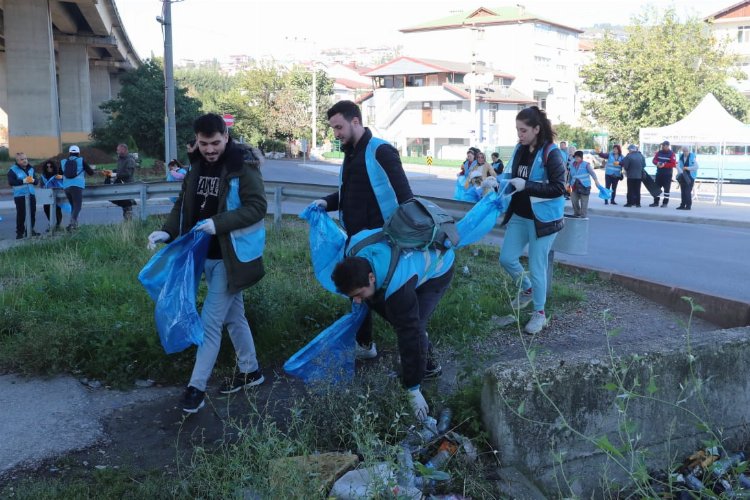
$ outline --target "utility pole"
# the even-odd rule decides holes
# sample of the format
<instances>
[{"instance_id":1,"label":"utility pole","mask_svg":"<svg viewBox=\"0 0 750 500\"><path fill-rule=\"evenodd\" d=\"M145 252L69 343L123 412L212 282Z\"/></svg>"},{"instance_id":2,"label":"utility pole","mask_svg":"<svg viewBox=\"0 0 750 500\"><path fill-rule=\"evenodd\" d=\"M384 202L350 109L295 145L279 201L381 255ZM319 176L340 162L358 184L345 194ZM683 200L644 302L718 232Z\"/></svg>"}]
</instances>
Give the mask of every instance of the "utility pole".
<instances>
[{"instance_id":1,"label":"utility pole","mask_svg":"<svg viewBox=\"0 0 750 500\"><path fill-rule=\"evenodd\" d=\"M313 63L312 74L312 123L311 152L316 149L317 145L316 141L317 133L317 79L316 75L317 71L316 68L315 63Z\"/></svg>"},{"instance_id":2,"label":"utility pole","mask_svg":"<svg viewBox=\"0 0 750 500\"><path fill-rule=\"evenodd\" d=\"M177 158L175 104L174 80L173 71L172 28L171 3L176 0L163 0L163 16L157 17L157 21L162 24L164 40L164 65L165 87L165 161L168 162L173 158Z\"/></svg>"}]
</instances>

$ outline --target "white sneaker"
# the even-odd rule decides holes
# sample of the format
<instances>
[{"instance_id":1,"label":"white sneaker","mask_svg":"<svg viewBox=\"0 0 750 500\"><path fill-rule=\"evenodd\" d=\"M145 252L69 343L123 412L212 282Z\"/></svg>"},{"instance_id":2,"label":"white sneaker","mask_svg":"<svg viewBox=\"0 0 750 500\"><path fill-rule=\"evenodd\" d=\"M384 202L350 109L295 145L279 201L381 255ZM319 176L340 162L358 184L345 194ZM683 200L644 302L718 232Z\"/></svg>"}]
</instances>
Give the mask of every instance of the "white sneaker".
<instances>
[{"instance_id":1,"label":"white sneaker","mask_svg":"<svg viewBox=\"0 0 750 500\"><path fill-rule=\"evenodd\" d=\"M522 291L518 293L518 294L515 298L511 300L511 306L513 310L520 310L526 308L533 300L531 292Z\"/></svg>"},{"instance_id":2,"label":"white sneaker","mask_svg":"<svg viewBox=\"0 0 750 500\"><path fill-rule=\"evenodd\" d=\"M355 359L364 360L373 359L377 356L377 352L375 343L371 341L369 347L365 347L359 344L360 343L355 343Z\"/></svg>"},{"instance_id":3,"label":"white sneaker","mask_svg":"<svg viewBox=\"0 0 750 500\"><path fill-rule=\"evenodd\" d=\"M533 312L529 321L525 326L524 331L529 334L533 335L539 333L547 324L547 320L546 315L542 312L535 311Z\"/></svg>"}]
</instances>

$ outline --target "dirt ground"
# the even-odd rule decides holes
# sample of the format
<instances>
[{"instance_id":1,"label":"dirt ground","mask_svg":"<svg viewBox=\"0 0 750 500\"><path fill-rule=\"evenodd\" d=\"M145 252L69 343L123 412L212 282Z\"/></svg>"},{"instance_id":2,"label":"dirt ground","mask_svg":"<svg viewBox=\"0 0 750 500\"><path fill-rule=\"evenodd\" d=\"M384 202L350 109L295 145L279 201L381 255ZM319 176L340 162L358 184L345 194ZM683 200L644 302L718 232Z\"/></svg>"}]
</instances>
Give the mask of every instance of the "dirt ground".
<instances>
[{"instance_id":1,"label":"dirt ground","mask_svg":"<svg viewBox=\"0 0 750 500\"><path fill-rule=\"evenodd\" d=\"M14 484L25 478L83 476L97 469L118 468L143 472L161 470L169 474L176 474L180 457L189 462L189 452L195 444L211 445L232 437L231 422L248 414L248 400L241 394L228 397L219 395L215 387L209 387L208 405L197 414L186 417L177 405L182 388L174 388L167 397L149 403L134 405L114 411L105 422L107 439L91 448L51 460L30 469L14 471L0 480L0 487ZM566 353L582 347L600 349L604 360L607 355L607 331L619 330L619 334L609 337L614 352L624 354L632 342L651 340L656 343L665 336L684 336L688 317L655 304L634 293L608 282L582 280L575 288L586 296L583 302L564 304L554 311L550 324L542 333L533 338L519 334L516 324L497 328L491 336L472 345L468 352L474 370L479 370L497 361L508 361L524 358L523 340L543 349L549 355L564 359ZM281 367L263 369L268 382L256 388L259 405L271 405L281 412L303 388L300 383L283 376ZM458 372L466 372L465 358L467 354L443 349L438 343L437 348L445 371L438 385L441 391L450 391L455 387ZM718 329L710 323L697 319L692 322L691 329L694 334ZM384 350L380 356L395 357L395 351ZM603 319L604 310L609 310L606 325Z\"/></svg>"}]
</instances>

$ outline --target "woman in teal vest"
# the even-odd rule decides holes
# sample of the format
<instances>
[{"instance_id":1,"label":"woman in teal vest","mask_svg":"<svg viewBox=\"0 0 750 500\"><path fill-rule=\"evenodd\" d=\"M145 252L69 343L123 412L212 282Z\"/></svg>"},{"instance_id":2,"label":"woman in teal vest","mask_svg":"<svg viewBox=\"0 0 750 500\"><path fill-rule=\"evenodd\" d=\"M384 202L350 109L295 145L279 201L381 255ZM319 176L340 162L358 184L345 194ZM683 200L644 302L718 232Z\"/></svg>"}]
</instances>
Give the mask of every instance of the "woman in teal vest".
<instances>
[{"instance_id":1,"label":"woman in teal vest","mask_svg":"<svg viewBox=\"0 0 750 500\"><path fill-rule=\"evenodd\" d=\"M569 169L569 182L571 189L571 201L574 213L574 217L586 218L589 199L591 188L591 180L592 178L600 191L602 187L598 180L592 167L588 162L583 161L583 151L576 151L574 154L574 160Z\"/></svg>"},{"instance_id":2,"label":"woman in teal vest","mask_svg":"<svg viewBox=\"0 0 750 500\"><path fill-rule=\"evenodd\" d=\"M677 179L681 192L681 203L677 210L690 210L692 205L692 189L697 175L698 165L694 153L689 151L688 146L683 146L682 151L678 159L679 171L681 172L677 175Z\"/></svg>"},{"instance_id":3,"label":"woman in teal vest","mask_svg":"<svg viewBox=\"0 0 750 500\"><path fill-rule=\"evenodd\" d=\"M557 232L562 230L565 186L565 168L560 151L554 143L554 132L545 112L534 106L521 110L516 117L516 126L519 142L503 175L513 187L514 192L503 221L506 226L504 239L500 255L500 263L517 283L519 293L510 303L515 310L523 309L533 301L534 311L525 327L525 331L530 334L539 333L547 324L545 309L547 289L548 256ZM528 244L529 274L525 273L519 259Z\"/></svg>"},{"instance_id":4,"label":"woman in teal vest","mask_svg":"<svg viewBox=\"0 0 750 500\"><path fill-rule=\"evenodd\" d=\"M624 157L622 153L621 147L619 144L615 144L607 157L607 161L605 167L605 185L607 189L611 189L611 200L605 200L605 205L609 204L616 205L615 199L617 186L620 180L624 178L621 164Z\"/></svg>"}]
</instances>

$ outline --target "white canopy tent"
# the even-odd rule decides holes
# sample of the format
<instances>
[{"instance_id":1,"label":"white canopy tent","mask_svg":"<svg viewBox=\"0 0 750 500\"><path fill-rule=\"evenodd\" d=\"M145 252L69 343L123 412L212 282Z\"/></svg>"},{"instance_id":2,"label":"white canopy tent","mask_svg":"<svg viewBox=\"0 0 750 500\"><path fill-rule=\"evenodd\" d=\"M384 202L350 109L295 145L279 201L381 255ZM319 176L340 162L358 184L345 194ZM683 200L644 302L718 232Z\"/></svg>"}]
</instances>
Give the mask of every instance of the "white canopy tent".
<instances>
[{"instance_id":1,"label":"white canopy tent","mask_svg":"<svg viewBox=\"0 0 750 500\"><path fill-rule=\"evenodd\" d=\"M698 147L703 146L716 146L718 165L716 202L720 205L721 195L721 185L724 180L724 165L727 146L743 146L750 145L750 128L739 120L730 115L718 101L713 94L709 93L701 101L692 112L682 119L673 124L662 127L655 127L641 128L639 134L641 150L646 151L646 145L657 145L666 140L673 145Z\"/></svg>"}]
</instances>

